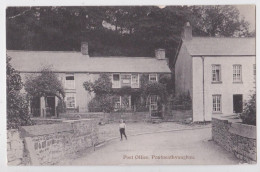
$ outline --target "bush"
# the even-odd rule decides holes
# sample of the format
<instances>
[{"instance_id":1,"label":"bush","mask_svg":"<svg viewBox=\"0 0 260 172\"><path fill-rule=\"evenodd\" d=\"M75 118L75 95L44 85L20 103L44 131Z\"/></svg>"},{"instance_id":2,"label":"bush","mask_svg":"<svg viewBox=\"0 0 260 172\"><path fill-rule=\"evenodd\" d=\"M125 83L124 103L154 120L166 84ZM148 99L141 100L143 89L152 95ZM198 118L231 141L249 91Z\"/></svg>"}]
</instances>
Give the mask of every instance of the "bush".
<instances>
[{"instance_id":1,"label":"bush","mask_svg":"<svg viewBox=\"0 0 260 172\"><path fill-rule=\"evenodd\" d=\"M246 124L252 125L256 125L256 94L253 94L249 100L245 103L245 106L241 115L240 116L242 120L243 123Z\"/></svg>"},{"instance_id":2,"label":"bush","mask_svg":"<svg viewBox=\"0 0 260 172\"><path fill-rule=\"evenodd\" d=\"M83 87L89 92L93 92L99 95L104 94L108 94L112 92L112 83L109 77L109 74L102 73L98 79L93 83L89 81L85 81L83 84Z\"/></svg>"},{"instance_id":3,"label":"bush","mask_svg":"<svg viewBox=\"0 0 260 172\"><path fill-rule=\"evenodd\" d=\"M63 113L67 112L66 111L66 105L64 101L59 99L58 102L56 109L57 107L57 112L58 114Z\"/></svg>"},{"instance_id":4,"label":"bush","mask_svg":"<svg viewBox=\"0 0 260 172\"><path fill-rule=\"evenodd\" d=\"M6 60L7 74L6 78L7 88L6 90L7 94L7 129L16 128L20 126L28 125L32 125L33 123L29 115L28 102L25 96L20 93L21 88L22 90L22 85L21 78L20 74L11 66L10 62L11 58L7 56L7 62Z\"/></svg>"},{"instance_id":5,"label":"bush","mask_svg":"<svg viewBox=\"0 0 260 172\"><path fill-rule=\"evenodd\" d=\"M172 101L172 105L174 110L190 110L192 107L192 100L189 92L185 94L185 93L180 94L174 97Z\"/></svg>"},{"instance_id":6,"label":"bush","mask_svg":"<svg viewBox=\"0 0 260 172\"><path fill-rule=\"evenodd\" d=\"M108 113L113 111L114 109L114 102L113 98L114 96L106 94L102 95L97 95L89 102L88 106L89 112L106 112Z\"/></svg>"}]
</instances>

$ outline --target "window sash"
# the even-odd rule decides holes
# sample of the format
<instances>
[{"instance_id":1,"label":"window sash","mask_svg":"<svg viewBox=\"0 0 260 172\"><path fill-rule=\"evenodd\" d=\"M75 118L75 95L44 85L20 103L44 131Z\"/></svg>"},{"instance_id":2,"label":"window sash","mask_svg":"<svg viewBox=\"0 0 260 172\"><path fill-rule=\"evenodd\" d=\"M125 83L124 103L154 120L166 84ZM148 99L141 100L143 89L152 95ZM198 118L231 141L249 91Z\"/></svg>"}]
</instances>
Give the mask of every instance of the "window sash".
<instances>
[{"instance_id":1,"label":"window sash","mask_svg":"<svg viewBox=\"0 0 260 172\"><path fill-rule=\"evenodd\" d=\"M74 75L66 75L65 86L66 89L75 89L75 80Z\"/></svg>"},{"instance_id":2,"label":"window sash","mask_svg":"<svg viewBox=\"0 0 260 172\"><path fill-rule=\"evenodd\" d=\"M221 80L221 66L219 65L212 65L212 81L215 82L220 82Z\"/></svg>"},{"instance_id":3,"label":"window sash","mask_svg":"<svg viewBox=\"0 0 260 172\"><path fill-rule=\"evenodd\" d=\"M76 94L74 93L66 93L66 108L75 108L76 106Z\"/></svg>"},{"instance_id":4,"label":"window sash","mask_svg":"<svg viewBox=\"0 0 260 172\"><path fill-rule=\"evenodd\" d=\"M120 74L113 74L112 77L112 88L120 88L121 84L120 86Z\"/></svg>"},{"instance_id":5,"label":"window sash","mask_svg":"<svg viewBox=\"0 0 260 172\"><path fill-rule=\"evenodd\" d=\"M119 96L115 98L117 100L114 100L115 106L114 104L115 109L124 108L130 108L131 106L131 96L127 96L121 97L123 96Z\"/></svg>"},{"instance_id":6,"label":"window sash","mask_svg":"<svg viewBox=\"0 0 260 172\"><path fill-rule=\"evenodd\" d=\"M157 78L157 74L149 74L149 81L150 81L154 82L158 80Z\"/></svg>"},{"instance_id":7,"label":"window sash","mask_svg":"<svg viewBox=\"0 0 260 172\"><path fill-rule=\"evenodd\" d=\"M213 112L221 112L221 95L213 95Z\"/></svg>"},{"instance_id":8,"label":"window sash","mask_svg":"<svg viewBox=\"0 0 260 172\"><path fill-rule=\"evenodd\" d=\"M240 65L233 65L233 82L241 82L242 80L242 66Z\"/></svg>"}]
</instances>

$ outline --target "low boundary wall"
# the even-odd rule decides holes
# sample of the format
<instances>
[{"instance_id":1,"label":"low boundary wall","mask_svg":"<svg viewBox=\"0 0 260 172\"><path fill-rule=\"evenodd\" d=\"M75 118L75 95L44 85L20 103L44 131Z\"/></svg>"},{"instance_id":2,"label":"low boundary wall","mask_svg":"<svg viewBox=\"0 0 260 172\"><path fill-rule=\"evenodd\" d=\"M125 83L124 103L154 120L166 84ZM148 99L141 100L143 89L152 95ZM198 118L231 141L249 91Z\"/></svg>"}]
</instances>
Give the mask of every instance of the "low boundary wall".
<instances>
[{"instance_id":1,"label":"low boundary wall","mask_svg":"<svg viewBox=\"0 0 260 172\"><path fill-rule=\"evenodd\" d=\"M251 125L248 125L240 123L233 122L231 119L227 119L219 117L213 117L212 122L212 138L215 142L228 151L232 153L238 158L248 163L252 164L256 163L257 159L256 136L256 127Z\"/></svg>"},{"instance_id":2,"label":"low boundary wall","mask_svg":"<svg viewBox=\"0 0 260 172\"><path fill-rule=\"evenodd\" d=\"M48 124L29 126L24 126L17 130L7 130L7 145L8 165L53 165L80 152L90 149L94 148L94 145L98 143L98 120L94 119L82 119L80 120L70 120L64 121L60 123L54 124Z\"/></svg>"}]
</instances>

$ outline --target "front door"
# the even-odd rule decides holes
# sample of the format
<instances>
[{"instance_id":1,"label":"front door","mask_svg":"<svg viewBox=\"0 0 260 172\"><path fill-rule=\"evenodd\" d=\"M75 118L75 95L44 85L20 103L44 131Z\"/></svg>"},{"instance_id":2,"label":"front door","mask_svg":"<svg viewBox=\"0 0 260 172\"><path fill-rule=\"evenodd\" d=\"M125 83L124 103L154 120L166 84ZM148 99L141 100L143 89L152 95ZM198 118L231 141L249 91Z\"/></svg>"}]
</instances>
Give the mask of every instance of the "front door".
<instances>
[{"instance_id":1,"label":"front door","mask_svg":"<svg viewBox=\"0 0 260 172\"><path fill-rule=\"evenodd\" d=\"M46 102L46 116L48 117L55 116L55 97L53 96L48 96Z\"/></svg>"},{"instance_id":2,"label":"front door","mask_svg":"<svg viewBox=\"0 0 260 172\"><path fill-rule=\"evenodd\" d=\"M243 109L243 98L242 94L235 94L237 95L233 95L233 112L236 113L242 113Z\"/></svg>"},{"instance_id":3,"label":"front door","mask_svg":"<svg viewBox=\"0 0 260 172\"><path fill-rule=\"evenodd\" d=\"M34 97L31 102L30 104L31 108L31 113L33 117L40 117L40 112L41 114L40 109L40 97Z\"/></svg>"}]
</instances>

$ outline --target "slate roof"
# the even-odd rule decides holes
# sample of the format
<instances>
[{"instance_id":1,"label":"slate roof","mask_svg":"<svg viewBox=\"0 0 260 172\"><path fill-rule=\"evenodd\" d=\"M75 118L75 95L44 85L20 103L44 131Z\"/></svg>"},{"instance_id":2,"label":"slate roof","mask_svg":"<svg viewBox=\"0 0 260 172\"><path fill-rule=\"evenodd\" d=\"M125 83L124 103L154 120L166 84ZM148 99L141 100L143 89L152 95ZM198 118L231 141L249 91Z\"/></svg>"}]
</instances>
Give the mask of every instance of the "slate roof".
<instances>
[{"instance_id":1,"label":"slate roof","mask_svg":"<svg viewBox=\"0 0 260 172\"><path fill-rule=\"evenodd\" d=\"M40 70L44 66L52 66L56 72L100 72L127 72L150 73L171 73L166 60L158 60L154 57L91 57L89 58L81 54L81 52L72 52L50 51L25 51L7 50L7 54L12 58L11 63L15 69L21 72L36 72Z\"/></svg>"},{"instance_id":2,"label":"slate roof","mask_svg":"<svg viewBox=\"0 0 260 172\"><path fill-rule=\"evenodd\" d=\"M219 38L199 37L193 37L192 40L188 41L187 40L183 40L183 44L187 49L190 55L193 56L206 55L213 56L234 55L234 56L239 55L239 56L244 55L242 56L250 55L248 56L256 55L256 53L255 38Z\"/></svg>"}]
</instances>

